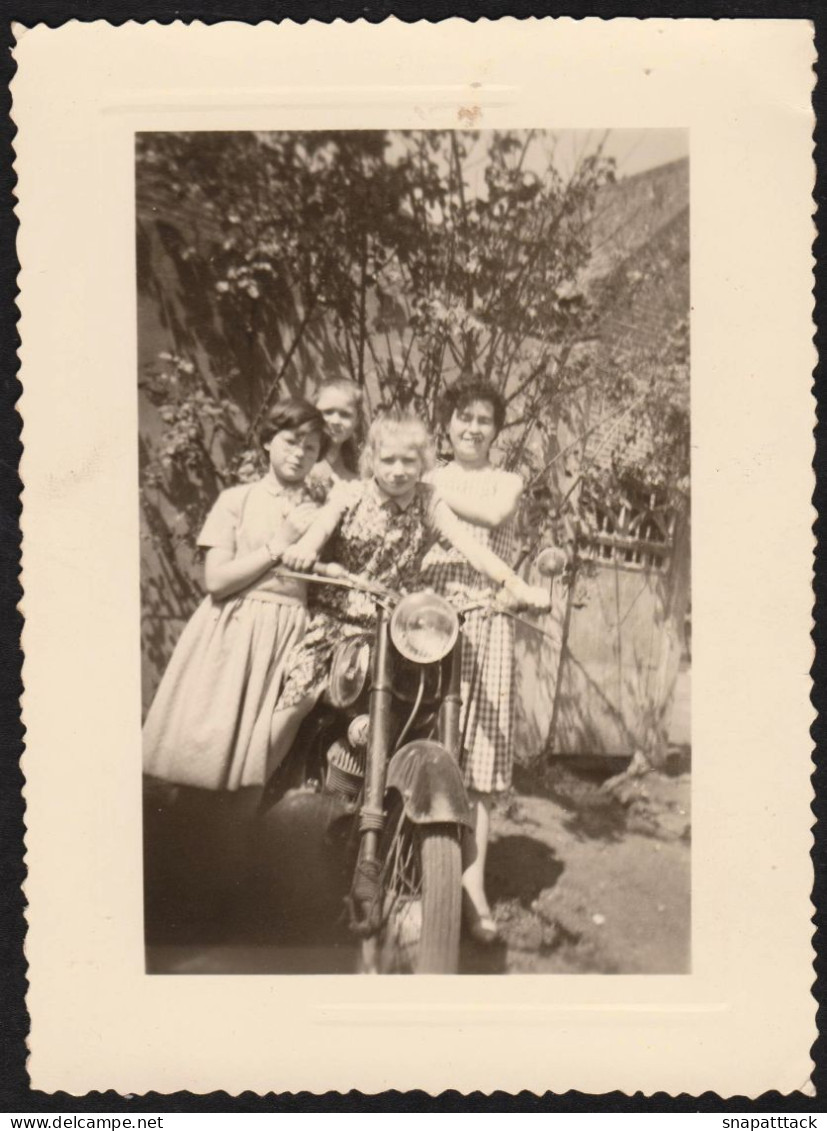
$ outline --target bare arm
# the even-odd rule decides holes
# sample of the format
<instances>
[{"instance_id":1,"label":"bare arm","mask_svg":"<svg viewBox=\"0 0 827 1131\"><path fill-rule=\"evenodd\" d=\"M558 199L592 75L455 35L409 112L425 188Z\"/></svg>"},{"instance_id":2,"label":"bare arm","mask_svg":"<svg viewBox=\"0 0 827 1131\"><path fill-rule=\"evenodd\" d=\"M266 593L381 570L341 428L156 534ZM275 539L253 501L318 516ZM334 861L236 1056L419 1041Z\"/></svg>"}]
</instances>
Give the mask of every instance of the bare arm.
<instances>
[{"instance_id":1,"label":"bare arm","mask_svg":"<svg viewBox=\"0 0 827 1131\"><path fill-rule=\"evenodd\" d=\"M450 465L431 479L439 495L456 515L465 520L491 528L498 526L513 516L519 503L523 488L522 478L517 474L501 471L486 476L483 484L474 474L458 474L451 472Z\"/></svg>"},{"instance_id":2,"label":"bare arm","mask_svg":"<svg viewBox=\"0 0 827 1131\"><path fill-rule=\"evenodd\" d=\"M430 512L431 522L440 535L449 541L467 560L474 569L502 585L520 601L538 609L548 609L549 597L544 590L530 586L519 577L512 569L487 547L478 542L468 534L442 498L435 500Z\"/></svg>"},{"instance_id":3,"label":"bare arm","mask_svg":"<svg viewBox=\"0 0 827 1131\"><path fill-rule=\"evenodd\" d=\"M330 499L327 504L318 511L313 521L299 540L282 554L282 560L289 568L297 570L309 570L318 557L320 552L339 524L347 506L347 495L342 492L336 492Z\"/></svg>"},{"instance_id":4,"label":"bare arm","mask_svg":"<svg viewBox=\"0 0 827 1131\"><path fill-rule=\"evenodd\" d=\"M205 561L205 586L209 594L218 599L223 599L246 587L270 570L274 563L267 544L240 558L235 558L232 551L223 547L213 547L208 549Z\"/></svg>"},{"instance_id":5,"label":"bare arm","mask_svg":"<svg viewBox=\"0 0 827 1131\"><path fill-rule=\"evenodd\" d=\"M214 598L223 599L245 588L269 571L280 558L283 553L306 529L319 510L312 504L302 504L287 517L279 530L265 545L240 557L236 557L231 549L223 546L208 548L205 563L205 588Z\"/></svg>"}]
</instances>

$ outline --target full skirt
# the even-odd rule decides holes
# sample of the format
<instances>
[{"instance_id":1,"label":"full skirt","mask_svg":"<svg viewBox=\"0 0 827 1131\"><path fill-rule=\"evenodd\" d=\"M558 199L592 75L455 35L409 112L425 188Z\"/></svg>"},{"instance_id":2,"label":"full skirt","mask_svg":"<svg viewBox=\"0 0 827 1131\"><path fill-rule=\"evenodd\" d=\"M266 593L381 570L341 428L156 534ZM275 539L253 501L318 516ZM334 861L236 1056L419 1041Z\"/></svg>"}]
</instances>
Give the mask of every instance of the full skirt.
<instances>
[{"instance_id":1,"label":"full skirt","mask_svg":"<svg viewBox=\"0 0 827 1131\"><path fill-rule=\"evenodd\" d=\"M462 706L460 726L463 770L466 788L482 793L495 793L508 790L511 786L513 763L513 676L514 648L513 625L505 616L473 612L467 616L463 628L462 655Z\"/></svg>"},{"instance_id":2,"label":"full skirt","mask_svg":"<svg viewBox=\"0 0 827 1131\"><path fill-rule=\"evenodd\" d=\"M179 640L149 712L143 730L144 769L147 774L175 783L210 789L231 789L264 784L272 715L285 675L285 659L303 636L306 623L305 607L248 596L218 602L207 596L188 623Z\"/></svg>"},{"instance_id":3,"label":"full skirt","mask_svg":"<svg viewBox=\"0 0 827 1131\"><path fill-rule=\"evenodd\" d=\"M469 613L464 617L462 648L461 681L462 705L460 723L462 765L466 788L481 793L497 793L506 791L511 787L513 765L514 663L514 634L512 622L506 617L480 609ZM426 569L422 581L459 608L490 593L491 583L466 564L449 561L435 563Z\"/></svg>"}]
</instances>

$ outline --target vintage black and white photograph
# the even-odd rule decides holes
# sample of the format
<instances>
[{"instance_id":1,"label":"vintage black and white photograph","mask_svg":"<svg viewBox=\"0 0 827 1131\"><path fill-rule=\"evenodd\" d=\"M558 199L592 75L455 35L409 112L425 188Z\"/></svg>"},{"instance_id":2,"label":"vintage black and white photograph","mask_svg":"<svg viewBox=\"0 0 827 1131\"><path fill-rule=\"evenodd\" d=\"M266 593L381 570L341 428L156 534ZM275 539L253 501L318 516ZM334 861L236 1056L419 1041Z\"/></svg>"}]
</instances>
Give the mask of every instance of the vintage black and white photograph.
<instances>
[{"instance_id":1,"label":"vintage black and white photograph","mask_svg":"<svg viewBox=\"0 0 827 1131\"><path fill-rule=\"evenodd\" d=\"M135 156L140 432L145 938L148 973L261 973L659 974L690 972L690 734L689 151L685 130L463 130L137 133Z\"/></svg>"},{"instance_id":2,"label":"vintage black and white photograph","mask_svg":"<svg viewBox=\"0 0 827 1131\"><path fill-rule=\"evenodd\" d=\"M486 19L402 23L80 23L22 29L13 54L23 447L26 999L31 1086L47 1093L258 1095L393 1090L754 1096L806 1088L817 1034L812 986L811 582L812 524L812 30L801 21Z\"/></svg>"}]
</instances>

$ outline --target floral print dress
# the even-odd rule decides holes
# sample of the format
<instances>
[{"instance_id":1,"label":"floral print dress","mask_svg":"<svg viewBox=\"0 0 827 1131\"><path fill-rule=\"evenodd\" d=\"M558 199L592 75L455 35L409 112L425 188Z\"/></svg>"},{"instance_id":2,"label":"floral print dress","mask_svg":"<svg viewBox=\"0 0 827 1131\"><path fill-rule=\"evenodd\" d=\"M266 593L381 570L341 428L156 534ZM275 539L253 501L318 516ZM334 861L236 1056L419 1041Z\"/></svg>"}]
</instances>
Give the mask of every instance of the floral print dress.
<instances>
[{"instance_id":1,"label":"floral print dress","mask_svg":"<svg viewBox=\"0 0 827 1131\"><path fill-rule=\"evenodd\" d=\"M422 560L438 535L431 516L434 498L433 487L419 483L411 501L404 509L392 499L384 497L373 479L335 485L331 492L330 501L343 507L341 522L325 546L322 559L339 563L350 572L400 591L420 589ZM310 622L305 637L288 658L287 666L289 673L276 709L290 707L321 694L327 686L331 656L338 643L375 627L375 609L373 600L361 592L329 586L310 586L309 603Z\"/></svg>"}]
</instances>

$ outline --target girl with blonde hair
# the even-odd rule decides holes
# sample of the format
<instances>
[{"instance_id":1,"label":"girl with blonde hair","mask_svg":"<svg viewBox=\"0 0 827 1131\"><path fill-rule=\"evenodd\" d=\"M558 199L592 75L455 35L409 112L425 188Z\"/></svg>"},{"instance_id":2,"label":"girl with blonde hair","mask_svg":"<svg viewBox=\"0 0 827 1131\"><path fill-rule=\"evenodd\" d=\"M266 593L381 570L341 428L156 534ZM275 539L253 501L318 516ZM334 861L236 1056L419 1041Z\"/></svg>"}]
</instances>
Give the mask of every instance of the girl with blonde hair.
<instances>
[{"instance_id":1,"label":"girl with blonde hair","mask_svg":"<svg viewBox=\"0 0 827 1131\"><path fill-rule=\"evenodd\" d=\"M319 487L326 496L334 484L341 481L349 481L357 479L360 444L363 433L363 391L357 383L348 378L331 378L321 383L315 397L315 405L324 419L329 441L328 447L323 457L315 466L309 478L310 487Z\"/></svg>"},{"instance_id":2,"label":"girl with blonde hair","mask_svg":"<svg viewBox=\"0 0 827 1131\"><path fill-rule=\"evenodd\" d=\"M476 569L511 592L518 600L537 608L547 608L548 594L525 584L495 553L467 535L446 504L437 498L434 488L422 482L422 476L434 464L434 443L422 419L408 412L388 412L377 418L370 427L361 461L364 480L335 485L327 502L303 536L281 556L285 564L297 570L308 570L324 550L324 559L337 562L348 571L397 591L423 588L420 573L425 554L438 537L444 539ZM273 773L290 748L301 723L327 685L331 657L336 643L374 627L374 603L360 591L321 586L314 587L309 597L311 618L306 636L287 660L290 671L276 708L269 772Z\"/></svg>"}]
</instances>

